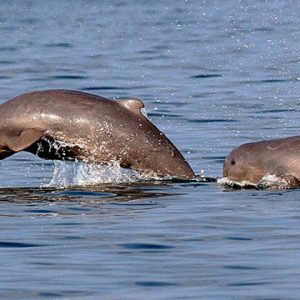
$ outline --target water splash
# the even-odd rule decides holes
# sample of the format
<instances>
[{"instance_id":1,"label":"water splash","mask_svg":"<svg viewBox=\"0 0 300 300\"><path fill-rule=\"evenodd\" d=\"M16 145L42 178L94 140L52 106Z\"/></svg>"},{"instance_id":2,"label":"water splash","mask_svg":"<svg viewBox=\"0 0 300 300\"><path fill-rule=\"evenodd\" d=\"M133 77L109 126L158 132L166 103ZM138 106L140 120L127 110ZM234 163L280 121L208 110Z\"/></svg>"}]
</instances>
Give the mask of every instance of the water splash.
<instances>
[{"instance_id":1,"label":"water splash","mask_svg":"<svg viewBox=\"0 0 300 300\"><path fill-rule=\"evenodd\" d=\"M94 185L106 183L126 183L135 182L141 180L141 175L131 170L121 168L118 162L113 162L109 164L105 165L90 164L83 162L54 161L54 168L52 178L49 184L43 186L50 187L62 187L82 185Z\"/></svg>"},{"instance_id":2,"label":"water splash","mask_svg":"<svg viewBox=\"0 0 300 300\"><path fill-rule=\"evenodd\" d=\"M242 181L240 182L234 181L226 177L220 178L216 181L222 186L231 188L236 189L247 189L251 188L258 189L286 189L291 187L289 182L286 179L278 177L274 175L268 175L264 176L257 184L252 183L248 181Z\"/></svg>"},{"instance_id":3,"label":"water splash","mask_svg":"<svg viewBox=\"0 0 300 300\"><path fill-rule=\"evenodd\" d=\"M281 189L286 189L291 187L291 185L289 181L284 178L279 177L275 175L267 175L263 177L258 184L258 187L260 188L264 188Z\"/></svg>"},{"instance_id":4,"label":"water splash","mask_svg":"<svg viewBox=\"0 0 300 300\"><path fill-rule=\"evenodd\" d=\"M217 180L218 184L219 184L225 187L235 189L243 189L254 188L258 188L258 186L250 182L246 181L242 181L240 182L234 181L226 177L222 177L224 178L220 178Z\"/></svg>"}]
</instances>

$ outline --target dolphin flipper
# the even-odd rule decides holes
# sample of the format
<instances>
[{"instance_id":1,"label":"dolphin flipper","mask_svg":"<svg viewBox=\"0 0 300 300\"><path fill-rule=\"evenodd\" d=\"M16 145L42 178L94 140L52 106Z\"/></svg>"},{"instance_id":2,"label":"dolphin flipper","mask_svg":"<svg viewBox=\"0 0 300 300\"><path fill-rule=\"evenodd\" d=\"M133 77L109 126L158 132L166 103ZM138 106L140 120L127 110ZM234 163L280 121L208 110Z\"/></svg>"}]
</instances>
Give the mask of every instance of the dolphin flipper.
<instances>
[{"instance_id":1,"label":"dolphin flipper","mask_svg":"<svg viewBox=\"0 0 300 300\"><path fill-rule=\"evenodd\" d=\"M44 132L44 131L36 129L32 129L31 128L23 130L20 134L18 134L13 135L7 139L7 144L9 148L10 149L15 152L18 152L23 150L27 148L38 140L43 136Z\"/></svg>"}]
</instances>

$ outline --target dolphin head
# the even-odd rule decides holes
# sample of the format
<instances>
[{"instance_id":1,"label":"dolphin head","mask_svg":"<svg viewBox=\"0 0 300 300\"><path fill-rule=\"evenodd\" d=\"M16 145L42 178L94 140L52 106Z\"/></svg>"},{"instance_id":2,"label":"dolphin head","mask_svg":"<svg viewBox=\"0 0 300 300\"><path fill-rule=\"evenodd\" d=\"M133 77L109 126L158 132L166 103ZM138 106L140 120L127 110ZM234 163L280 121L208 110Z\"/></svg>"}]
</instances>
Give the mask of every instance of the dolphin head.
<instances>
[{"instance_id":1,"label":"dolphin head","mask_svg":"<svg viewBox=\"0 0 300 300\"><path fill-rule=\"evenodd\" d=\"M229 178L229 179L237 182L246 181L250 183L257 184L262 178L265 174L261 161L259 153L253 144L249 143L240 146L232 151L227 157L224 162L223 169L223 176Z\"/></svg>"}]
</instances>

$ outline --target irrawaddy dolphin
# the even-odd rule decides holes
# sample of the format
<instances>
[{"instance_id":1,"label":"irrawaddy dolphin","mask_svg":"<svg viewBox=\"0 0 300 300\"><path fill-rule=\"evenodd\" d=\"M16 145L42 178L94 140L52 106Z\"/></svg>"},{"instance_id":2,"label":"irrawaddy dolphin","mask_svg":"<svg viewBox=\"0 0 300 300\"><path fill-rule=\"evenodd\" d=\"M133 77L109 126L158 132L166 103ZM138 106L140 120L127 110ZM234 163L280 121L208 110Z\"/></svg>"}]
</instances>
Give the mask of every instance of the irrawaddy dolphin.
<instances>
[{"instance_id":1,"label":"irrawaddy dolphin","mask_svg":"<svg viewBox=\"0 0 300 300\"><path fill-rule=\"evenodd\" d=\"M288 187L295 187L300 186L300 136L294 136L292 137L282 138L270 140L265 140L252 143L247 143L240 146L232 151L225 160L223 170L223 176L228 178L236 182L240 182L244 181L253 184L258 185L265 176L269 175L273 175L285 181Z\"/></svg>"},{"instance_id":2,"label":"irrawaddy dolphin","mask_svg":"<svg viewBox=\"0 0 300 300\"><path fill-rule=\"evenodd\" d=\"M96 163L108 163L117 160L123 168L131 168L137 172L155 174L159 176L169 176L181 179L191 179L195 177L194 172L179 151L165 135L142 114L141 110L144 106L143 102L137 99L120 100L120 101L111 100L94 95L77 91L65 90L48 90L27 93L16 97L0 105L0 160L20 151L28 151L44 159L75 160Z\"/></svg>"}]
</instances>

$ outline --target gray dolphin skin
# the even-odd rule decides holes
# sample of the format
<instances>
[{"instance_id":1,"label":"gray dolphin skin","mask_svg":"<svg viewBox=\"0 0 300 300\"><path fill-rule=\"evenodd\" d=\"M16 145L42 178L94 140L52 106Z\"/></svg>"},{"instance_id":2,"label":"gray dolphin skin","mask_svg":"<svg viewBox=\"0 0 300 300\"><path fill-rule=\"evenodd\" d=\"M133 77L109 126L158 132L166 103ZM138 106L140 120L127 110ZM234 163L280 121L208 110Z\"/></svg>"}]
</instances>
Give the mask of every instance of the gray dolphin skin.
<instances>
[{"instance_id":1,"label":"gray dolphin skin","mask_svg":"<svg viewBox=\"0 0 300 300\"><path fill-rule=\"evenodd\" d=\"M223 172L223 176L228 178L236 182L246 181L253 184L259 184L263 177L267 175L274 175L279 178L286 180L288 187L296 187L300 185L300 135L291 137L269 140L258 141L258 142L244 144L235 149L229 154L224 163Z\"/></svg>"},{"instance_id":2,"label":"gray dolphin skin","mask_svg":"<svg viewBox=\"0 0 300 300\"><path fill-rule=\"evenodd\" d=\"M97 163L108 163L112 161L118 161L123 168L131 168L137 172L154 174L161 176L169 176L181 179L193 179L195 175L192 169L178 150L165 135L146 118L140 111L144 106L143 102L137 99L120 100L120 101L111 100L94 95L77 91L65 90L47 90L27 93L16 97L0 105L0 160L20 151L28 151L44 159L75 160Z\"/></svg>"}]
</instances>

